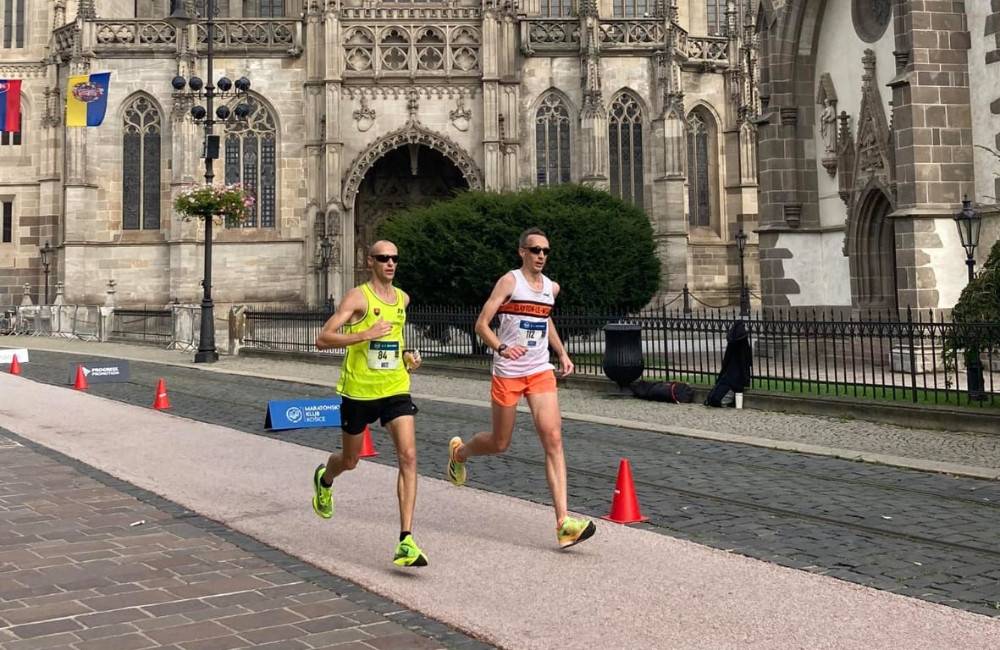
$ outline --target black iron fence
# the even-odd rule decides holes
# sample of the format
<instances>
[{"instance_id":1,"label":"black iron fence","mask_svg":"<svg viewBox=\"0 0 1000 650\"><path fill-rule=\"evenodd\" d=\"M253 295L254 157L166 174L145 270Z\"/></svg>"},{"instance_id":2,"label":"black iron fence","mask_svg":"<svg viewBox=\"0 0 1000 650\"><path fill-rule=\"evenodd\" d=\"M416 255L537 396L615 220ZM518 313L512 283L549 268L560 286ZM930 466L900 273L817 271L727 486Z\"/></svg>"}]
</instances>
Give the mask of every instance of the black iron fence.
<instances>
[{"instance_id":1,"label":"black iron fence","mask_svg":"<svg viewBox=\"0 0 1000 650\"><path fill-rule=\"evenodd\" d=\"M271 305L258 306L248 305L245 312L246 322L242 341L243 347L288 351L311 351L316 352L315 341L324 324L333 313L333 304L317 309L302 307Z\"/></svg>"},{"instance_id":2,"label":"black iron fence","mask_svg":"<svg viewBox=\"0 0 1000 650\"><path fill-rule=\"evenodd\" d=\"M116 308L113 313L112 324L109 340L136 342L167 345L172 342L174 333L173 314L171 310L149 309L120 309Z\"/></svg>"},{"instance_id":3,"label":"black iron fence","mask_svg":"<svg viewBox=\"0 0 1000 650\"><path fill-rule=\"evenodd\" d=\"M753 349L753 389L798 394L909 401L915 403L967 405L1000 407L1000 323L957 324L936 318L933 313L869 314L854 318L830 312L777 312L755 313L744 319ZM740 317L736 311L671 309L665 306L633 313L597 313L566 310L555 311L554 320L579 374L602 376L606 343L604 327L610 323L628 323L641 328L641 348L645 379L682 381L711 386L720 369L730 327ZM407 346L418 348L426 362L487 368L492 358L473 332L479 309L415 306L408 309ZM247 346L281 350L315 351L314 341L331 310L247 310ZM978 357L967 348L971 345L978 348Z\"/></svg>"}]
</instances>

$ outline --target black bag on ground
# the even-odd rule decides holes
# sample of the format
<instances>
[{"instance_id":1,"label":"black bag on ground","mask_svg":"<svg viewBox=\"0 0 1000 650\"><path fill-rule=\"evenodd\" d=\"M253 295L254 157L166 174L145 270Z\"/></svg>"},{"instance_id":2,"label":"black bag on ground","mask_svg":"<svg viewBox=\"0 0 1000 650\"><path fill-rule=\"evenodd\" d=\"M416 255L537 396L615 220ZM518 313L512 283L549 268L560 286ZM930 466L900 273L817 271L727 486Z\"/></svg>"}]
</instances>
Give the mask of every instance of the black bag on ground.
<instances>
[{"instance_id":1,"label":"black bag on ground","mask_svg":"<svg viewBox=\"0 0 1000 650\"><path fill-rule=\"evenodd\" d=\"M688 403L692 401L694 393L690 386L682 382L656 382L636 381L630 387L633 393L639 399L672 403Z\"/></svg>"},{"instance_id":2,"label":"black bag on ground","mask_svg":"<svg viewBox=\"0 0 1000 650\"><path fill-rule=\"evenodd\" d=\"M745 325L741 319L733 323L727 335L727 345L722 362L722 366L715 385L706 398L704 404L713 407L732 406L734 402L729 393L742 393L751 381L752 351Z\"/></svg>"}]
</instances>

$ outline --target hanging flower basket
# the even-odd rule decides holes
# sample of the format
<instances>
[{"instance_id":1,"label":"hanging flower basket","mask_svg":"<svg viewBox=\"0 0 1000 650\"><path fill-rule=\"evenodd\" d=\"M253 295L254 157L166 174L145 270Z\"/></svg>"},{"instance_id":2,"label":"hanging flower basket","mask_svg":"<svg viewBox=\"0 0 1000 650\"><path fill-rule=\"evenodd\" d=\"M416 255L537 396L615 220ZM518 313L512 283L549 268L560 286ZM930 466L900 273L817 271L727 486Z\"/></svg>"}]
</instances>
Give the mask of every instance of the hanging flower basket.
<instances>
[{"instance_id":1,"label":"hanging flower basket","mask_svg":"<svg viewBox=\"0 0 1000 650\"><path fill-rule=\"evenodd\" d=\"M239 184L230 185L202 185L182 191L175 200L174 207L187 221L193 218L204 219L211 217L223 222L230 227L239 227L247 221L254 204L254 197Z\"/></svg>"}]
</instances>

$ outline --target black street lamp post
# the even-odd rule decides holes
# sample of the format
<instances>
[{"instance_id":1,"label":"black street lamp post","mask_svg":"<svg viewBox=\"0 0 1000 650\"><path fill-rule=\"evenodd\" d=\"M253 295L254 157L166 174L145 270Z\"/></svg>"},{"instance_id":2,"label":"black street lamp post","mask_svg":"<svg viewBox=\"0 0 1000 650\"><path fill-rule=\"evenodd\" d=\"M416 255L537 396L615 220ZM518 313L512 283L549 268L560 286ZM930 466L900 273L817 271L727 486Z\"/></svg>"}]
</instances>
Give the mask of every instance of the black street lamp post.
<instances>
[{"instance_id":1,"label":"black street lamp post","mask_svg":"<svg viewBox=\"0 0 1000 650\"><path fill-rule=\"evenodd\" d=\"M215 98L231 96L245 97L250 87L250 80L243 76L234 83L226 77L219 78L217 85L220 92L216 92L213 84L215 0L207 0L205 4L206 36L206 82L193 75L188 81L179 75L172 80L172 87L179 93L188 85L192 96L204 97L205 106L196 105L192 107L191 114L194 120L204 125L205 135L203 154L205 162L205 183L211 185L214 179L213 162L219 155L220 137L214 134L215 116L222 122L230 118L230 110L223 104L213 111ZM211 294L212 280L212 234L213 218L207 216L205 223L203 294L201 306L201 319L199 348L193 360L197 363L211 363L217 361L219 356L215 346L214 305ZM178 32L195 20L187 13L185 0L172 0L171 14L166 19ZM234 113L237 118L244 119L250 114L250 106L244 101L236 106ZM235 84L236 91L230 93Z\"/></svg>"},{"instance_id":2,"label":"black street lamp post","mask_svg":"<svg viewBox=\"0 0 1000 650\"><path fill-rule=\"evenodd\" d=\"M39 248L44 278L44 306L49 304L49 272L50 267L49 256L53 253L55 249L51 248L48 241L46 241L43 247Z\"/></svg>"},{"instance_id":3,"label":"black street lamp post","mask_svg":"<svg viewBox=\"0 0 1000 650\"><path fill-rule=\"evenodd\" d=\"M970 284L975 278L975 263L974 254L979 242L981 227L981 218L972 207L972 203L966 195L963 201L963 210L954 217L959 232L961 243L966 253L966 263L968 271L968 280ZM986 398L983 368L978 349L966 350L967 388L970 399L981 400Z\"/></svg>"},{"instance_id":4,"label":"black street lamp post","mask_svg":"<svg viewBox=\"0 0 1000 650\"><path fill-rule=\"evenodd\" d=\"M744 269L744 256L748 238L741 226L735 237L736 242L739 254L739 266L740 284L739 307L741 317L749 316L750 308L750 304L748 290L746 283Z\"/></svg>"},{"instance_id":5,"label":"black street lamp post","mask_svg":"<svg viewBox=\"0 0 1000 650\"><path fill-rule=\"evenodd\" d=\"M323 280L323 284L322 293L328 306L332 305L332 296L329 295L329 279L328 270L332 264L333 243L331 239L328 235L324 235L320 240L319 245L319 267Z\"/></svg>"}]
</instances>

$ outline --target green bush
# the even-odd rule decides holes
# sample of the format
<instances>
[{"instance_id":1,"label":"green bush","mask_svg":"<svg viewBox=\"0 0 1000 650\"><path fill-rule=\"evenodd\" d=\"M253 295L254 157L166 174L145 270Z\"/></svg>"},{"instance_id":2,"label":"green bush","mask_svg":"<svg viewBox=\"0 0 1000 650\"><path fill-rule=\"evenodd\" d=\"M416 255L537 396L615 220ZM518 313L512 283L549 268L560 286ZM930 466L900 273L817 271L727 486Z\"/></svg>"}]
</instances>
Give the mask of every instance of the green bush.
<instances>
[{"instance_id":1,"label":"green bush","mask_svg":"<svg viewBox=\"0 0 1000 650\"><path fill-rule=\"evenodd\" d=\"M1000 240L994 243L982 270L963 290L952 312L952 319L956 326L945 342L946 354L946 363L951 366L956 353L960 350L964 351L966 362L976 357L984 350L997 350L1000 346L1000 294Z\"/></svg>"},{"instance_id":2,"label":"green bush","mask_svg":"<svg viewBox=\"0 0 1000 650\"><path fill-rule=\"evenodd\" d=\"M656 256L651 224L643 211L604 192L578 185L562 185L512 193L464 192L453 199L393 214L378 230L378 236L397 243L402 259L397 277L397 284L409 292L417 304L459 307L479 307L488 296L498 277L521 264L517 251L517 238L524 229L535 226L547 233L553 252L544 272L561 285L558 308L594 312L610 310L635 310L647 304L659 287L660 262Z\"/></svg>"}]
</instances>

